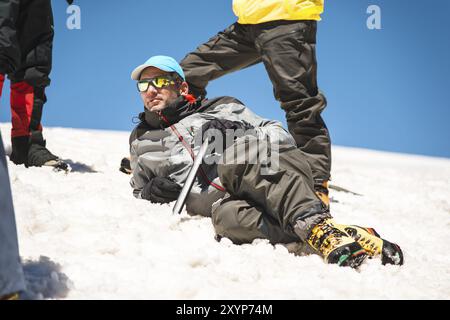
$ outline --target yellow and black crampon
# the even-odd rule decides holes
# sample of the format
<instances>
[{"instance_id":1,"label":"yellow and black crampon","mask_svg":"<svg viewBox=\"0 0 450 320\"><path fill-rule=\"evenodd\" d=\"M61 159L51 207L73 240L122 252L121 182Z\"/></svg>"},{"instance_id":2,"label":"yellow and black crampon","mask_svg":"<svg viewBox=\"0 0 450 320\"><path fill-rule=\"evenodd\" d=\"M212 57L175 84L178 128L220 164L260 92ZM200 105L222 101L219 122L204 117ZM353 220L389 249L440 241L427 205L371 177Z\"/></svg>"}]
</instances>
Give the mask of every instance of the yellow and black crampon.
<instances>
[{"instance_id":1,"label":"yellow and black crampon","mask_svg":"<svg viewBox=\"0 0 450 320\"><path fill-rule=\"evenodd\" d=\"M327 263L333 264L337 264L340 266L349 266L353 268L357 268L364 261L367 256L366 251L352 238L347 234L336 228L332 219L324 219L312 228L308 237L307 238L307 242L311 247L322 255Z\"/></svg>"},{"instance_id":2,"label":"yellow and black crampon","mask_svg":"<svg viewBox=\"0 0 450 320\"><path fill-rule=\"evenodd\" d=\"M393 243L381 238L379 234L372 228L364 228L359 226L353 225L349 225L335 224L336 228L347 234L360 244L361 246L366 252L370 257L381 255L381 260L383 265L389 264L396 265L402 265L404 261L403 254L401 248L397 244Z\"/></svg>"}]
</instances>

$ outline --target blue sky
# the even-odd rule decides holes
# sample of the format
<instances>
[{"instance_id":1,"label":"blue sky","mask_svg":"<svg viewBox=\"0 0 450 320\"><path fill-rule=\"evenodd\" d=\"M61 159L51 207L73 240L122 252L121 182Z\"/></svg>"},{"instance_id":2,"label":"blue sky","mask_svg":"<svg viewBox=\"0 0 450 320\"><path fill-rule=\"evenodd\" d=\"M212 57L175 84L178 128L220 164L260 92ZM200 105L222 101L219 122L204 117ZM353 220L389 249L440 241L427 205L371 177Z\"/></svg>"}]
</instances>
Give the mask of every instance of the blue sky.
<instances>
[{"instance_id":1,"label":"blue sky","mask_svg":"<svg viewBox=\"0 0 450 320\"><path fill-rule=\"evenodd\" d=\"M450 2L446 0L435 0L432 5L422 1L412 0L325 0L325 11L320 22L317 39L318 81L329 102L323 116L330 130L333 144L340 145L444 157L450 157L450 104L448 100L450 65L450 46L448 20L450 13ZM159 1L141 0L124 1L116 0L74 0L81 7L81 30L69 30L66 26L67 15L65 0L52 0L55 22L54 60L51 85L47 90L48 101L45 107L43 119L44 126L105 129L130 131L133 127L133 119L143 108L130 75L131 70L152 55L165 54L180 60L189 52L235 21L231 8L231 0L198 0L192 1L170 0ZM209 87L209 96L230 95L237 97L262 116L285 121L283 112L273 97L271 84L262 64L224 77L211 83ZM366 25L368 6L373 4L381 8L382 30L369 30ZM0 110L0 122L10 121L10 114L8 103L9 89L5 87Z\"/></svg>"}]
</instances>

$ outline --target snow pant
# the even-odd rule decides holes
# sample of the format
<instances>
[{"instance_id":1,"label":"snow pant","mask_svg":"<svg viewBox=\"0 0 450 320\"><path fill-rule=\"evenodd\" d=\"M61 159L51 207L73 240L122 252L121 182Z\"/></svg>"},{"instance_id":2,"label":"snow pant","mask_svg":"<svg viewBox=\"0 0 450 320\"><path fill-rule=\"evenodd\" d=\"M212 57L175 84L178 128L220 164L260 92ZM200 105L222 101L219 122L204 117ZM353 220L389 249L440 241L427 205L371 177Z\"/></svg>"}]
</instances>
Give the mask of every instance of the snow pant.
<instances>
[{"instance_id":1,"label":"snow pant","mask_svg":"<svg viewBox=\"0 0 450 320\"><path fill-rule=\"evenodd\" d=\"M229 73L263 62L273 85L275 98L281 102L281 107L285 110L288 128L300 149L307 154L307 160L311 167L315 181L319 185L330 178L331 162L331 144L328 130L321 116L326 104L326 100L323 94L319 92L317 84L316 39L317 21L274 21L253 25L246 25L235 23L200 46L193 52L189 54L180 62L193 94L205 96L208 82Z\"/></svg>"},{"instance_id":2,"label":"snow pant","mask_svg":"<svg viewBox=\"0 0 450 320\"><path fill-rule=\"evenodd\" d=\"M235 244L250 243L256 238L267 239L272 243L305 242L311 228L322 219L331 216L314 191L314 182L311 170L303 152L293 146L281 145L276 153L271 155L272 159L278 159L278 167L267 170L267 165L260 162L235 160L230 157L230 149L225 150L223 164L218 164L218 173L222 184L228 193L223 200L213 205L212 214L212 221L217 235L229 238ZM245 145L241 150L247 150L251 144L256 144L256 138L252 137L246 140L239 140L235 145L240 144ZM237 158L242 152L237 152Z\"/></svg>"},{"instance_id":3,"label":"snow pant","mask_svg":"<svg viewBox=\"0 0 450 320\"><path fill-rule=\"evenodd\" d=\"M24 277L19 256L18 243L14 212L11 193L6 161L1 134L0 135L0 297L6 295L24 290L25 288Z\"/></svg>"},{"instance_id":4,"label":"snow pant","mask_svg":"<svg viewBox=\"0 0 450 320\"><path fill-rule=\"evenodd\" d=\"M51 70L52 60L53 26L53 18L50 0L0 0L0 96L6 74L11 81L12 145L16 163L24 163L26 159L18 159L27 155L29 143L38 143L44 145L41 122L43 107L46 101L45 89L50 83L49 75Z\"/></svg>"}]
</instances>

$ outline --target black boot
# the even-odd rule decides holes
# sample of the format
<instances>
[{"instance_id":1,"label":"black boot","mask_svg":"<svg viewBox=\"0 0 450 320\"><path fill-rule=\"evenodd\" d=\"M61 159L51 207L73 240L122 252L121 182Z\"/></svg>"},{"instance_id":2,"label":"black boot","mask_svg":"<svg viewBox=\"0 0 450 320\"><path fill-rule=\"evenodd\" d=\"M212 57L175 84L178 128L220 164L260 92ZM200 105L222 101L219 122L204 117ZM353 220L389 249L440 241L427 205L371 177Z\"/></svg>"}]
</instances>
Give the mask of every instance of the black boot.
<instances>
[{"instance_id":1,"label":"black boot","mask_svg":"<svg viewBox=\"0 0 450 320\"><path fill-rule=\"evenodd\" d=\"M124 173L126 174L130 174L132 173L130 159L129 157L124 157L121 161L121 162L119 170Z\"/></svg>"},{"instance_id":2,"label":"black boot","mask_svg":"<svg viewBox=\"0 0 450 320\"><path fill-rule=\"evenodd\" d=\"M23 164L27 165L28 154L29 146L29 137L27 136L23 136L19 137L16 137L12 138L12 151L10 157L10 159L14 164L19 165Z\"/></svg>"},{"instance_id":3,"label":"black boot","mask_svg":"<svg viewBox=\"0 0 450 320\"><path fill-rule=\"evenodd\" d=\"M61 160L61 159L50 152L46 147L46 142L43 138L42 134L39 130L38 132L33 132L30 137L22 136L24 137L16 137L12 139L12 153L9 159L16 164L24 164L27 168L31 167L52 166L59 170L68 170L68 165Z\"/></svg>"},{"instance_id":4,"label":"black boot","mask_svg":"<svg viewBox=\"0 0 450 320\"><path fill-rule=\"evenodd\" d=\"M39 144L35 143L30 145L28 153L28 157L26 166L29 167L34 166L38 167L47 165L51 165L51 167L55 161L56 163L59 159L58 157L54 155L45 147L45 143L43 144Z\"/></svg>"},{"instance_id":5,"label":"black boot","mask_svg":"<svg viewBox=\"0 0 450 320\"><path fill-rule=\"evenodd\" d=\"M368 255L358 242L357 242L347 234L338 229L333 219L327 218L318 223L312 227L306 241L314 250L322 255L327 263L333 264L337 264L340 266L349 266L353 268L358 268L364 261Z\"/></svg>"}]
</instances>

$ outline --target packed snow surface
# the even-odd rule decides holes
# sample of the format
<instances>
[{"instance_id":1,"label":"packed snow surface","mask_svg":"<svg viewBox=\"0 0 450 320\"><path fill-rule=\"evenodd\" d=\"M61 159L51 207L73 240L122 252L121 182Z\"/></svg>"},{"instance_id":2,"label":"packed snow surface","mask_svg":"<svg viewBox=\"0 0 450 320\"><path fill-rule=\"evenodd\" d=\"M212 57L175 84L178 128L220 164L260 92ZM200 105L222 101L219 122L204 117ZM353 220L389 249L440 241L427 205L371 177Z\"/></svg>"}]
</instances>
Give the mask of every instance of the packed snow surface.
<instances>
[{"instance_id":1,"label":"packed snow surface","mask_svg":"<svg viewBox=\"0 0 450 320\"><path fill-rule=\"evenodd\" d=\"M233 245L227 238L216 243L210 218L188 216L185 212L178 216L171 215L171 205L156 205L133 198L128 176L118 170L121 159L128 154L128 133L64 128L45 128L47 148L71 164L72 173L55 172L50 168L27 168L9 163L21 255L28 287L26 297L33 299L450 299L450 160L333 146L332 184L351 190L362 196L331 189L331 211L336 220L343 223L372 227L385 238L400 245L405 255L405 266L382 266L379 259L368 260L357 270L325 264L319 256L299 256L294 254L295 246L271 245L263 239L246 245ZM10 124L0 124L4 142L9 141Z\"/></svg>"}]
</instances>

